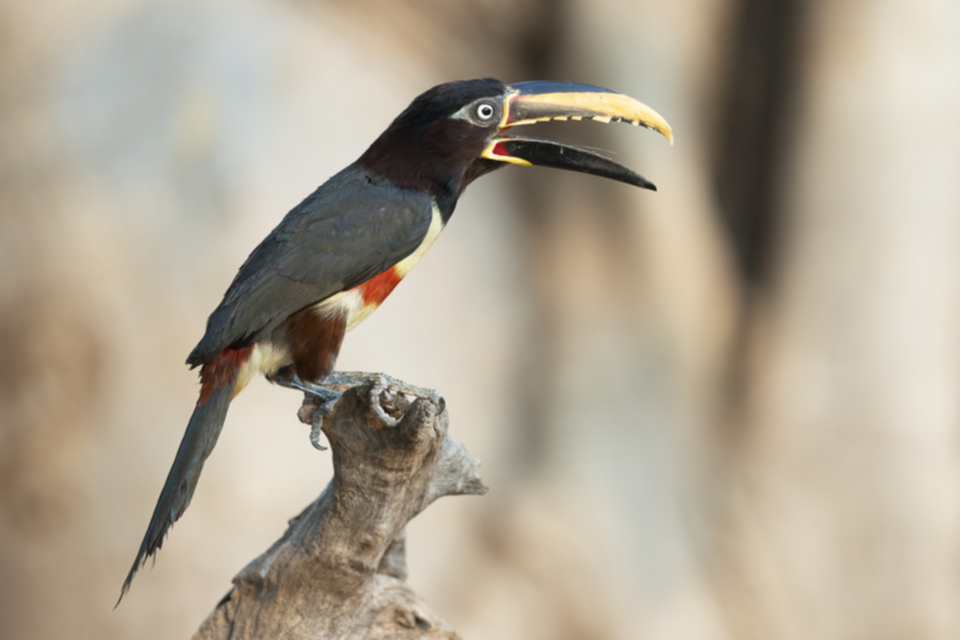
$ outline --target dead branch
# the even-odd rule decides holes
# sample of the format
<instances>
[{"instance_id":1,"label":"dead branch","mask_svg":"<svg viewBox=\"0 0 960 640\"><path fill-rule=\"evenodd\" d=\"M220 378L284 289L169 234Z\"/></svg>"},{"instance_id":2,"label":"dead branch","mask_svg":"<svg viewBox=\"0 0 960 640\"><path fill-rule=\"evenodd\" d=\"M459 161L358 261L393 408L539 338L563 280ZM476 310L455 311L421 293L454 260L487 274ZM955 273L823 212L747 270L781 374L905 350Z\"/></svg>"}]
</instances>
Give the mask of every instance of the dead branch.
<instances>
[{"instance_id":1,"label":"dead branch","mask_svg":"<svg viewBox=\"0 0 960 640\"><path fill-rule=\"evenodd\" d=\"M399 420L397 426L387 427L366 402L373 384L348 389L332 413L323 420L323 431L332 446L334 477L318 499L292 520L282 538L234 577L232 589L201 626L193 640L273 638L300 639L456 638L460 637L419 598L405 582L404 526L438 497L460 494L483 494L486 490L478 475L478 464L462 445L447 436L448 416L442 398L435 394L408 402L404 392L414 388L390 380L379 397L381 406ZM299 415L308 422L313 410L306 402Z\"/></svg>"}]
</instances>

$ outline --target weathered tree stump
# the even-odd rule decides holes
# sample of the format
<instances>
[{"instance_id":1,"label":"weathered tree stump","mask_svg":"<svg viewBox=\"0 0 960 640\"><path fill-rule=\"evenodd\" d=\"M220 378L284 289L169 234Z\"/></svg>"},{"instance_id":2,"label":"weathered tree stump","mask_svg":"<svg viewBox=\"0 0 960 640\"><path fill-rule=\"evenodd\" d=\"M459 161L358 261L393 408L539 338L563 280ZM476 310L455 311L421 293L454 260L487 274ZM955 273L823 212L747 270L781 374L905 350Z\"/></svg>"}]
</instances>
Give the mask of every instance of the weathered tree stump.
<instances>
[{"instance_id":1,"label":"weathered tree stump","mask_svg":"<svg viewBox=\"0 0 960 640\"><path fill-rule=\"evenodd\" d=\"M442 398L432 392L409 403L407 396L413 388L389 379L379 396L380 404L389 415L400 420L395 427L387 426L364 400L373 388L372 383L348 389L322 427L333 451L334 477L320 496L290 523L282 538L233 578L233 587L197 631L194 640L272 638L291 640L329 638L459 638L405 582L404 526L439 496L486 492L478 473L478 463L462 445L447 436L448 416ZM299 415L308 423L315 409L308 396Z\"/></svg>"}]
</instances>

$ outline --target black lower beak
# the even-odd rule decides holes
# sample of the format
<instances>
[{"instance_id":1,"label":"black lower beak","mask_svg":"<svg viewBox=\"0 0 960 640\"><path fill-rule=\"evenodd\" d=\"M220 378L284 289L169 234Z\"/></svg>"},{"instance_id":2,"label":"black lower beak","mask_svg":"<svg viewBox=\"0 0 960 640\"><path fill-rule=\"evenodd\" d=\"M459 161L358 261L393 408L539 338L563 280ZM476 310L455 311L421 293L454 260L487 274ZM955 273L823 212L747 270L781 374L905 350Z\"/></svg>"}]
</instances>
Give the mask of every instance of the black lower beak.
<instances>
[{"instance_id":1,"label":"black lower beak","mask_svg":"<svg viewBox=\"0 0 960 640\"><path fill-rule=\"evenodd\" d=\"M657 190L656 185L627 167L589 150L545 140L521 137L505 137L499 137L494 150L497 155L491 159L510 158L509 162L517 164L533 165L574 171L611 179L653 191Z\"/></svg>"}]
</instances>

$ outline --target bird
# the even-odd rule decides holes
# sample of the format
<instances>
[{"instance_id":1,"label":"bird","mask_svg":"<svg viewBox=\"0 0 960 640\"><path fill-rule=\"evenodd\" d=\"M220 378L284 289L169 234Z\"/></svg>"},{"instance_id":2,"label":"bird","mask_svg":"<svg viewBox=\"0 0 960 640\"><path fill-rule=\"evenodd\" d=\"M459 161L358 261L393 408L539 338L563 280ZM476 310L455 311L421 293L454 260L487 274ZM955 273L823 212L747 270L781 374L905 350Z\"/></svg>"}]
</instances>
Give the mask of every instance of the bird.
<instances>
[{"instance_id":1,"label":"bird","mask_svg":"<svg viewBox=\"0 0 960 640\"><path fill-rule=\"evenodd\" d=\"M422 258L450 219L463 190L476 179L508 164L565 169L598 176L655 191L656 187L641 175L593 150L507 133L515 127L547 121L625 122L658 132L674 143L670 125L651 108L630 96L592 85L551 81L532 81L509 84L490 78L442 83L417 96L356 161L326 181L287 214L246 259L207 322L206 331L185 362L192 368L200 368L199 396L133 564L121 588L120 601L129 590L135 574L160 548L169 530L189 506L204 463L215 446L232 399L259 373L274 383L315 394L333 404L340 394L322 385L331 380L344 334L372 313Z\"/></svg>"}]
</instances>

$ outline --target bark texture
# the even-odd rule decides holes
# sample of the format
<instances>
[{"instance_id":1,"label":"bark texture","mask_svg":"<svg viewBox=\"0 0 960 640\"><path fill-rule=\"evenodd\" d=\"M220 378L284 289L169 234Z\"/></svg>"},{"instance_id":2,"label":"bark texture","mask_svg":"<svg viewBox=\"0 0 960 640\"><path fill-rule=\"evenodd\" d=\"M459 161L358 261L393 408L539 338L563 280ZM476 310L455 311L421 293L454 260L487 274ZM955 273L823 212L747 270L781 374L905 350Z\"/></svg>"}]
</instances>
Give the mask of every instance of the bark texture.
<instances>
[{"instance_id":1,"label":"bark texture","mask_svg":"<svg viewBox=\"0 0 960 640\"><path fill-rule=\"evenodd\" d=\"M404 553L404 526L439 496L486 492L478 473L478 463L462 445L447 436L448 418L443 399L431 392L409 402L409 395L414 388L389 380L377 398L386 413L399 420L396 426L387 427L366 402L375 383L348 389L330 416L323 419L323 431L331 445L335 475L318 499L292 520L282 538L233 578L234 586L198 630L194 640L261 638L307 639L328 638L456 638L460 637L407 586ZM307 423L314 412L309 397L299 415Z\"/></svg>"}]
</instances>

